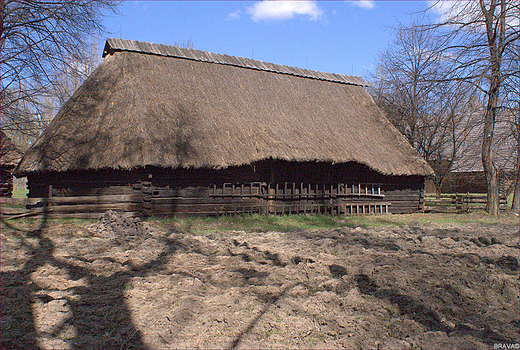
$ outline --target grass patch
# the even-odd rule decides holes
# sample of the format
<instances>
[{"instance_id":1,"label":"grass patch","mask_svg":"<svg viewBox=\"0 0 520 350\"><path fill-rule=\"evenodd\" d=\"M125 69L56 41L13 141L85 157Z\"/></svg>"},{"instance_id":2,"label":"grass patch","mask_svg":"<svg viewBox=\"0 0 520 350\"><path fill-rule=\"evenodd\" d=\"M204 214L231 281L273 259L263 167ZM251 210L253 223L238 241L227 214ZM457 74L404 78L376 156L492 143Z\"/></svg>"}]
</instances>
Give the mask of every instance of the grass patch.
<instances>
[{"instance_id":1,"label":"grass patch","mask_svg":"<svg viewBox=\"0 0 520 350\"><path fill-rule=\"evenodd\" d=\"M398 226L405 225L411 222L422 224L436 224L440 225L476 223L483 224L518 224L518 218L511 213L504 213L497 218L490 215L483 211L476 211L465 213L422 213L374 216L346 216L310 215L288 215L278 216L272 215L268 216L255 214L251 215L211 217L190 217L186 218L164 217L152 217L143 219L152 225L165 230L173 230L179 232L202 234L218 231L223 232L231 231L262 232L272 231L285 232L301 229L306 230L328 230L343 227L354 227L361 226L365 227ZM1 222L2 228L18 230L31 230L41 228L43 218L20 218ZM50 218L45 224L46 228L51 229L55 226L65 225L70 226L84 227L95 222L95 219L84 219L74 218L58 219Z\"/></svg>"},{"instance_id":2,"label":"grass patch","mask_svg":"<svg viewBox=\"0 0 520 350\"><path fill-rule=\"evenodd\" d=\"M24 190L20 189L21 190L13 190L12 193L12 198L27 198L28 190Z\"/></svg>"},{"instance_id":3,"label":"grass patch","mask_svg":"<svg viewBox=\"0 0 520 350\"><path fill-rule=\"evenodd\" d=\"M513 208L512 207L514 192L511 192L507 198L507 208L509 209Z\"/></svg>"},{"instance_id":4,"label":"grass patch","mask_svg":"<svg viewBox=\"0 0 520 350\"><path fill-rule=\"evenodd\" d=\"M446 224L465 224L470 223L491 224L514 224L518 223L518 218L510 214L504 214L497 218L490 215L483 211L477 211L466 213L422 213L374 216L348 216L308 215L298 215L268 216L255 214L251 215L198 218L194 217L186 218L150 218L146 219L149 223L165 228L187 233L204 234L215 231L233 231L262 232L273 231L286 232L298 229L316 229L325 230L343 227L350 227L361 226L368 227L391 226L399 226L414 222L425 224L433 223L441 225Z\"/></svg>"},{"instance_id":5,"label":"grass patch","mask_svg":"<svg viewBox=\"0 0 520 350\"><path fill-rule=\"evenodd\" d=\"M67 218L50 218L44 221L43 217L31 217L29 218L22 218L9 220L5 220L3 217L0 221L0 230L11 230L15 231L28 233L34 230L45 229L51 229L54 227L67 225L65 226L85 227L97 221L96 219Z\"/></svg>"},{"instance_id":6,"label":"grass patch","mask_svg":"<svg viewBox=\"0 0 520 350\"><path fill-rule=\"evenodd\" d=\"M26 208L26 204L21 203L19 204L9 204L1 203L1 207L10 208L17 208L24 209Z\"/></svg>"},{"instance_id":7,"label":"grass patch","mask_svg":"<svg viewBox=\"0 0 520 350\"><path fill-rule=\"evenodd\" d=\"M433 223L441 225L446 224L466 224L470 223L491 224L515 224L518 222L518 218L508 213L504 213L498 217L495 217L482 210L476 210L471 212L459 213L420 213L393 215L358 217L351 217L353 221L366 226L370 226L393 225L398 226L407 224L411 222L417 222L421 224L426 224Z\"/></svg>"}]
</instances>

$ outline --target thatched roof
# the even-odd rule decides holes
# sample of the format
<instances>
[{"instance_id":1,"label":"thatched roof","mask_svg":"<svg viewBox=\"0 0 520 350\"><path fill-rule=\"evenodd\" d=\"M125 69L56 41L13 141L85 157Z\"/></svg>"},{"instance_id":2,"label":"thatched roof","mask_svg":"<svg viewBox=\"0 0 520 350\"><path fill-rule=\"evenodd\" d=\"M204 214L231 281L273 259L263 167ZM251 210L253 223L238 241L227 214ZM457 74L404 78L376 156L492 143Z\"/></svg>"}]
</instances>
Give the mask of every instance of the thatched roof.
<instances>
[{"instance_id":1,"label":"thatched roof","mask_svg":"<svg viewBox=\"0 0 520 350\"><path fill-rule=\"evenodd\" d=\"M17 163L22 159L23 153L19 150L17 148L13 142L4 132L0 130L0 166L6 166L13 167L17 165Z\"/></svg>"},{"instance_id":2,"label":"thatched roof","mask_svg":"<svg viewBox=\"0 0 520 350\"><path fill-rule=\"evenodd\" d=\"M452 172L484 172L481 153L482 145L482 140L484 139L483 118L481 114L473 114L465 117L470 120L462 125L466 130L462 130L464 138L457 151L458 155L454 161L452 167ZM510 172L514 172L518 158L518 148L514 129L517 116L507 111L500 111L497 116L494 129L493 143L492 147L493 151L493 158L494 166L501 171ZM448 145L446 150L449 155L452 150Z\"/></svg>"},{"instance_id":3,"label":"thatched roof","mask_svg":"<svg viewBox=\"0 0 520 350\"><path fill-rule=\"evenodd\" d=\"M428 175L434 172L383 115L365 89L363 79L282 66L246 59L214 54L196 50L122 40L108 39L105 49L105 59L60 111L43 134L25 155L18 168L20 174L49 170L58 171L85 169L133 169L149 165L167 167L221 168L247 164L269 158L294 161L360 162L384 174L403 175Z\"/></svg>"},{"instance_id":4,"label":"thatched roof","mask_svg":"<svg viewBox=\"0 0 520 350\"><path fill-rule=\"evenodd\" d=\"M369 86L362 78L353 76L348 76L331 73L322 72L270 63L247 58L218 54L204 51L152 43L142 42L112 38L108 38L104 48L103 57L116 51L124 51L153 54L168 57L183 58L197 61L227 65L264 71L272 72L335 82L366 86Z\"/></svg>"}]
</instances>

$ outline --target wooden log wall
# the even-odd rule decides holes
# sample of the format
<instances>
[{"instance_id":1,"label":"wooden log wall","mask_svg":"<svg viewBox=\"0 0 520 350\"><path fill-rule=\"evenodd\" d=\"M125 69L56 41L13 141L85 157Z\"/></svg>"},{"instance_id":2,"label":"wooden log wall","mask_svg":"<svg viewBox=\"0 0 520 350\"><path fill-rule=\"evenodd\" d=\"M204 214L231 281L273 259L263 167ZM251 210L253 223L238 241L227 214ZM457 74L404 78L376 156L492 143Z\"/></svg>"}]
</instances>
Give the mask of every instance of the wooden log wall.
<instances>
[{"instance_id":1,"label":"wooden log wall","mask_svg":"<svg viewBox=\"0 0 520 350\"><path fill-rule=\"evenodd\" d=\"M357 163L338 164L309 162L289 162L266 160L255 164L218 170L208 169L169 169L148 167L134 171L84 171L35 174L28 177L29 197L72 197L79 198L73 203L55 200L53 210L67 214L85 212L93 215L112 208L132 214L148 216L157 215L199 216L250 213L273 214L317 214L346 215L417 212L424 208L424 178L417 176L385 176Z\"/></svg>"},{"instance_id":2,"label":"wooden log wall","mask_svg":"<svg viewBox=\"0 0 520 350\"><path fill-rule=\"evenodd\" d=\"M424 208L424 191L412 189L388 189L382 193L385 193L385 200L386 200L392 203L390 210L391 213L409 213L422 211Z\"/></svg>"},{"instance_id":3,"label":"wooden log wall","mask_svg":"<svg viewBox=\"0 0 520 350\"><path fill-rule=\"evenodd\" d=\"M140 215L141 201L139 192L134 194L118 195L85 196L69 197L49 197L43 198L35 204L26 206L30 209L41 211L53 218L99 218L102 214L108 210L112 210L120 213L126 216L134 217Z\"/></svg>"},{"instance_id":4,"label":"wooden log wall","mask_svg":"<svg viewBox=\"0 0 520 350\"><path fill-rule=\"evenodd\" d=\"M393 177L386 183L382 187L382 192L385 196L385 200L391 202L390 212L395 214L419 212L424 210L424 198L425 194L424 189L424 177Z\"/></svg>"},{"instance_id":5,"label":"wooden log wall","mask_svg":"<svg viewBox=\"0 0 520 350\"><path fill-rule=\"evenodd\" d=\"M128 216L137 216L141 214L142 193L134 189L132 183L139 180L139 176L130 172L104 171L89 172L47 173L27 176L27 186L29 191L28 198L42 198L41 202L29 207L35 210L45 208L47 214L51 217L68 217L99 218L106 210L113 210Z\"/></svg>"},{"instance_id":6,"label":"wooden log wall","mask_svg":"<svg viewBox=\"0 0 520 350\"><path fill-rule=\"evenodd\" d=\"M199 186L195 187L187 187L174 189L161 187L156 187L147 182L140 183L142 195L142 204L141 211L144 216L209 216L231 214L259 213L258 200L250 196L246 196L214 197L210 196L211 188Z\"/></svg>"},{"instance_id":7,"label":"wooden log wall","mask_svg":"<svg viewBox=\"0 0 520 350\"><path fill-rule=\"evenodd\" d=\"M10 197L12 196L13 186L13 177L12 173L13 167L8 166L10 167L1 166L0 169L0 196L3 197Z\"/></svg>"}]
</instances>

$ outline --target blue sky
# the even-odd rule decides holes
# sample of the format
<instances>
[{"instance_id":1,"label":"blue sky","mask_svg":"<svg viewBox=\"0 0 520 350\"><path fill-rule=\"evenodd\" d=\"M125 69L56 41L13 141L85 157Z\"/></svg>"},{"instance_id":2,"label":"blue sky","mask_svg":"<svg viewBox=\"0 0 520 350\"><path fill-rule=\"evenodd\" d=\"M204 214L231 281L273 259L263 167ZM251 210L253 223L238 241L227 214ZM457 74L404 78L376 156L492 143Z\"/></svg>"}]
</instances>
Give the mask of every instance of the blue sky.
<instances>
[{"instance_id":1,"label":"blue sky","mask_svg":"<svg viewBox=\"0 0 520 350\"><path fill-rule=\"evenodd\" d=\"M423 10L430 4L426 1L298 1L292 2L258 1L124 1L120 8L120 15L107 18L104 23L111 37L167 44L181 43L191 41L195 49L236 56L252 58L268 62L328 72L365 77L373 70L379 52L388 46L393 36L393 28L399 23L408 24L412 18L412 13ZM104 43L103 37L98 44L101 51Z\"/></svg>"}]
</instances>

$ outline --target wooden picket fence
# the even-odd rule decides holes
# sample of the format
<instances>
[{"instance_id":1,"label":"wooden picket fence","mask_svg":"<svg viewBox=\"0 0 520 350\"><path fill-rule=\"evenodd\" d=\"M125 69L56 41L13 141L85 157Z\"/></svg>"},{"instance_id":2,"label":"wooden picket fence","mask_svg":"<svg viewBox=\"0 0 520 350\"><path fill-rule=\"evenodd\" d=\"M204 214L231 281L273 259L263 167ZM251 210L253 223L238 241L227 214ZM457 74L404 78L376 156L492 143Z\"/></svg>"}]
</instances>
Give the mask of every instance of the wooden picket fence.
<instances>
[{"instance_id":1,"label":"wooden picket fence","mask_svg":"<svg viewBox=\"0 0 520 350\"><path fill-rule=\"evenodd\" d=\"M438 196L435 194L425 194L425 211L442 212L465 212L473 210L481 210L485 209L487 202L487 194L468 194L470 193L460 194L457 193L453 194L442 194ZM505 197L500 198L499 210L507 210L507 201Z\"/></svg>"}]
</instances>

